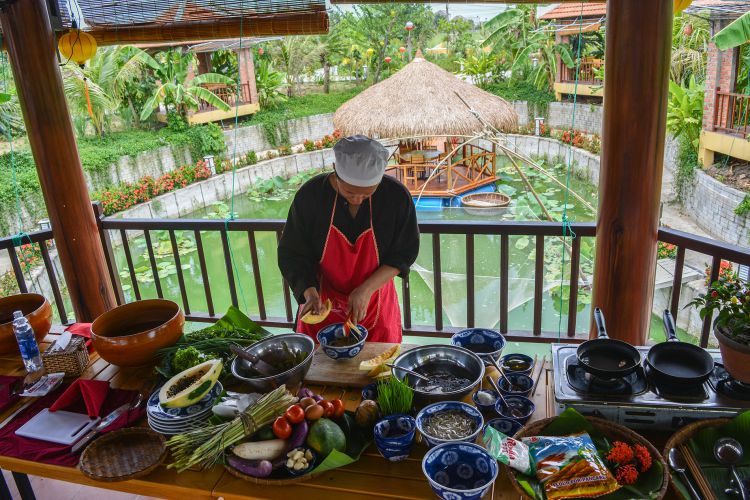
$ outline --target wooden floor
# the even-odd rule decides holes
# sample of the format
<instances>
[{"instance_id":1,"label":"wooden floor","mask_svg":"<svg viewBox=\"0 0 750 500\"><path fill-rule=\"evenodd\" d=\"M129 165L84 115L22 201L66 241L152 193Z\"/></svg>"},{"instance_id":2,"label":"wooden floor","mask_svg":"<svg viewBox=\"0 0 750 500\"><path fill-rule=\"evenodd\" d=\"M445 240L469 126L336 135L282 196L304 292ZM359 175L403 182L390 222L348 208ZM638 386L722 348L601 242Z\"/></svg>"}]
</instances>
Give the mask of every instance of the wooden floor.
<instances>
[{"instance_id":1,"label":"wooden floor","mask_svg":"<svg viewBox=\"0 0 750 500\"><path fill-rule=\"evenodd\" d=\"M51 479L33 476L29 478L37 500L156 500L156 498L109 490ZM10 472L3 471L4 478L14 500L21 498L15 485Z\"/></svg>"},{"instance_id":2,"label":"wooden floor","mask_svg":"<svg viewBox=\"0 0 750 500\"><path fill-rule=\"evenodd\" d=\"M453 169L452 179L453 187L453 193L458 194L495 181L495 178L486 175L478 181L470 182L455 173L466 175L468 169L463 166L455 166ZM424 195L437 192L449 193L447 174L443 172L441 175L430 180L424 190ZM399 171L393 168L386 171L386 173L402 182L410 191L414 195L418 195L424 185L424 181L420 180L416 182L406 182L398 175Z\"/></svg>"}]
</instances>

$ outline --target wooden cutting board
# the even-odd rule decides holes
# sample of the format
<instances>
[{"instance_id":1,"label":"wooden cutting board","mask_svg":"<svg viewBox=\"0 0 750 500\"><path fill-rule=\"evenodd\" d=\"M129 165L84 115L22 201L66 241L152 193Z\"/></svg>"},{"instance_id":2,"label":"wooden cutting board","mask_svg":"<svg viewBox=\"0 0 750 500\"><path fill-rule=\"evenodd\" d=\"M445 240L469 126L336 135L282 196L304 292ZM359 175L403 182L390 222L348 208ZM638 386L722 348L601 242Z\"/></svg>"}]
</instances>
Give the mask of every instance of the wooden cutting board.
<instances>
[{"instance_id":1,"label":"wooden cutting board","mask_svg":"<svg viewBox=\"0 0 750 500\"><path fill-rule=\"evenodd\" d=\"M363 361L368 360L382 353L395 344L392 343L366 342L362 351L355 358L336 360L332 359L320 350L320 345L316 351L311 366L305 378L306 384L325 385L334 385L344 387L363 387L376 380L367 376L367 372L359 371L359 364ZM413 344L402 344L401 353L418 346Z\"/></svg>"}]
</instances>

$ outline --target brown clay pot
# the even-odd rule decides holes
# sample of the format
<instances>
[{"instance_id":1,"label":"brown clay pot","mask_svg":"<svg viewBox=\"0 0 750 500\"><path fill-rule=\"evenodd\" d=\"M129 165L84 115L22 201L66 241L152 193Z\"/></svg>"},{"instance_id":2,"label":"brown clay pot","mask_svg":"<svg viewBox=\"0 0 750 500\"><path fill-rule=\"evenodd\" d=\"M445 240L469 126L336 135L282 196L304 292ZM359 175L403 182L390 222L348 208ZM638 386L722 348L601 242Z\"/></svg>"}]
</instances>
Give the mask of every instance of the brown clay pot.
<instances>
[{"instance_id":1,"label":"brown clay pot","mask_svg":"<svg viewBox=\"0 0 750 500\"><path fill-rule=\"evenodd\" d=\"M714 332L718 341L724 367L732 377L741 382L750 384L750 347L734 340L721 331L721 329L714 325Z\"/></svg>"},{"instance_id":2,"label":"brown clay pot","mask_svg":"<svg viewBox=\"0 0 750 500\"><path fill-rule=\"evenodd\" d=\"M120 366L142 366L153 362L157 350L174 345L182 335L185 321L184 314L176 303L163 299L153 299L134 302L117 307L101 315L93 322L91 336L93 345L101 358L112 364Z\"/></svg>"},{"instance_id":3,"label":"brown clay pot","mask_svg":"<svg viewBox=\"0 0 750 500\"><path fill-rule=\"evenodd\" d=\"M26 293L0 298L0 354L21 354L13 331L12 323L14 311L21 310L33 329L37 342L41 341L50 331L52 320L52 309L51 305L44 296L32 293Z\"/></svg>"}]
</instances>

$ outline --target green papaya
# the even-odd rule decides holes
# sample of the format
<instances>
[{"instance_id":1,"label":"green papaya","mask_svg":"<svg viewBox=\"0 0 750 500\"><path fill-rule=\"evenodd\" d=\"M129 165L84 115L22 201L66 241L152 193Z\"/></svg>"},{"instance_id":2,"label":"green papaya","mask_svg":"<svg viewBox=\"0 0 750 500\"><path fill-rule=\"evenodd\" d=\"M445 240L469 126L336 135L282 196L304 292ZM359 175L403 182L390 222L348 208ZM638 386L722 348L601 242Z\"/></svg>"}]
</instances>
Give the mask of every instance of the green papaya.
<instances>
[{"instance_id":1,"label":"green papaya","mask_svg":"<svg viewBox=\"0 0 750 500\"><path fill-rule=\"evenodd\" d=\"M195 404L208 394L217 382L222 371L223 365L222 361L218 359L212 359L181 372L174 376L159 390L159 401L162 406L170 408L181 408Z\"/></svg>"}]
</instances>

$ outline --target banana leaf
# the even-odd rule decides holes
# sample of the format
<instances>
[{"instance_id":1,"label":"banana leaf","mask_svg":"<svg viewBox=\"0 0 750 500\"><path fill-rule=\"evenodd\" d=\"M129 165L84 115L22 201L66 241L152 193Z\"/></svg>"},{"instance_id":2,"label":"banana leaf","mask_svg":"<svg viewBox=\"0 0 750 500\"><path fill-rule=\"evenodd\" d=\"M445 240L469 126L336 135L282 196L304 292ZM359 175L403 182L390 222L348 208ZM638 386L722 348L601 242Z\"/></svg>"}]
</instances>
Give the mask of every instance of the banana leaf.
<instances>
[{"instance_id":1,"label":"banana leaf","mask_svg":"<svg viewBox=\"0 0 750 500\"><path fill-rule=\"evenodd\" d=\"M345 431L347 442L346 453L334 450L311 472L316 474L324 472L349 465L359 460L363 452L372 442L371 438L360 428L353 424L354 420L353 413L347 412L351 425L345 425L339 424Z\"/></svg>"},{"instance_id":2,"label":"banana leaf","mask_svg":"<svg viewBox=\"0 0 750 500\"><path fill-rule=\"evenodd\" d=\"M713 455L714 442L721 437L731 437L737 439L746 451L750 449L750 411L746 411L733 419L728 423L722 426L707 428L698 432L687 444L700 466L704 476L711 487L716 498L720 500L733 500L731 496L725 494L724 491L730 480L730 474L728 468L718 464ZM750 458L746 453L737 470L743 479L750 478ZM687 490L680 477L673 473L672 480L684 498L690 498Z\"/></svg>"},{"instance_id":3,"label":"banana leaf","mask_svg":"<svg viewBox=\"0 0 750 500\"><path fill-rule=\"evenodd\" d=\"M222 328L232 330L246 330L251 333L259 333L270 334L262 327L253 321L235 306L230 306L226 314L214 325L218 328Z\"/></svg>"},{"instance_id":4,"label":"banana leaf","mask_svg":"<svg viewBox=\"0 0 750 500\"><path fill-rule=\"evenodd\" d=\"M596 430L586 418L574 409L569 408L562 413L543 430L539 435L554 436L563 436L583 432L587 432L597 448L601 457L610 448L610 444L606 437ZM640 476L635 485L625 486L614 492L597 498L605 500L628 500L656 498L658 492L663 486L663 467L660 462L654 461L651 468ZM544 500L543 489L536 477L517 475L519 484L532 498Z\"/></svg>"},{"instance_id":5,"label":"banana leaf","mask_svg":"<svg viewBox=\"0 0 750 500\"><path fill-rule=\"evenodd\" d=\"M744 44L750 41L750 12L747 12L718 32L714 37L714 41L717 47L721 50L727 50Z\"/></svg>"}]
</instances>

